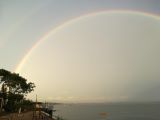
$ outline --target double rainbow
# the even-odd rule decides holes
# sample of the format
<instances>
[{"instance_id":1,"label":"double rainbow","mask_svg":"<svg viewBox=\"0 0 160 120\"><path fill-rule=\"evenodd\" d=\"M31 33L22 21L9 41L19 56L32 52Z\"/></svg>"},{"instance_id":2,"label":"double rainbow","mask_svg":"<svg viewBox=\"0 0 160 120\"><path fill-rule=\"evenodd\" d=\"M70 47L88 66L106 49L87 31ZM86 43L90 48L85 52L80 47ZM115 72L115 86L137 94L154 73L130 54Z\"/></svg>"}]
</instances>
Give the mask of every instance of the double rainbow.
<instances>
[{"instance_id":1,"label":"double rainbow","mask_svg":"<svg viewBox=\"0 0 160 120\"><path fill-rule=\"evenodd\" d=\"M32 51L34 51L41 43L42 45L42 42L46 40L56 33L58 30L62 29L69 24L71 24L80 19L84 19L88 17L94 16L100 14L105 14L120 13L134 14L139 15L146 17L150 17L157 20L160 20L160 16L159 16L155 14L144 12L139 11L125 10L108 10L106 11L101 11L90 13L76 17L63 23L60 25L52 29L46 33L38 40L37 41L29 50L24 56L20 62L17 66L15 70L15 72L20 72L23 66L32 53Z\"/></svg>"}]
</instances>

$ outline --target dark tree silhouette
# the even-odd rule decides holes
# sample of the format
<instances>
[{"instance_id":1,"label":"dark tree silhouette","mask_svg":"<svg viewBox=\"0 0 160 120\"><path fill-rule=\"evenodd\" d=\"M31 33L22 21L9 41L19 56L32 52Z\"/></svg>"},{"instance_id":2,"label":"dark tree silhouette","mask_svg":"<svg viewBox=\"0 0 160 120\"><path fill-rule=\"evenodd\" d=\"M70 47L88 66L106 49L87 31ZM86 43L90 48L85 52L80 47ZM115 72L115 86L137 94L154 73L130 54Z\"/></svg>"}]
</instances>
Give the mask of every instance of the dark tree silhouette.
<instances>
[{"instance_id":1,"label":"dark tree silhouette","mask_svg":"<svg viewBox=\"0 0 160 120\"><path fill-rule=\"evenodd\" d=\"M35 84L30 82L28 83L27 84L27 80L24 78L20 76L19 75L19 74L9 72L9 71L2 69L0 69L0 75L1 77L0 84L6 85L9 89L9 92L13 94L22 94L24 95L29 93L34 90L35 85L33 85Z\"/></svg>"},{"instance_id":2,"label":"dark tree silhouette","mask_svg":"<svg viewBox=\"0 0 160 120\"><path fill-rule=\"evenodd\" d=\"M1 95L4 99L4 101L8 100L7 101L5 104L7 109L5 110L9 111L13 111L17 105L20 101L24 99L24 96L33 91L35 86L34 83L31 82L27 83L27 80L21 76L18 75L20 74L12 73L11 72L4 69L0 69L0 83L2 87L1 88Z\"/></svg>"}]
</instances>

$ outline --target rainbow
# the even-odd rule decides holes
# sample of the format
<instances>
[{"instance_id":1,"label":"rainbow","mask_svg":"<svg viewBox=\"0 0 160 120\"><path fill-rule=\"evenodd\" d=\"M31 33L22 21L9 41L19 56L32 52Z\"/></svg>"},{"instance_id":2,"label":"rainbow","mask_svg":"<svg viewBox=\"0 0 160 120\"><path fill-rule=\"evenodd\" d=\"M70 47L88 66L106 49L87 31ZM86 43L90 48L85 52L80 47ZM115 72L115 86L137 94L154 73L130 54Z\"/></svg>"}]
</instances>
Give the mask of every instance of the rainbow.
<instances>
[{"instance_id":1,"label":"rainbow","mask_svg":"<svg viewBox=\"0 0 160 120\"><path fill-rule=\"evenodd\" d=\"M73 23L78 20L81 19L85 18L99 14L104 14L109 13L107 14L118 13L123 13L134 14L138 15L145 16L153 18L157 20L160 20L160 16L155 14L145 12L132 10L105 10L101 11L98 11L90 13L85 14L71 19L66 21L66 22L63 23L52 29L46 33L38 40L37 41L29 50L22 58L20 62L16 67L14 71L17 73L18 72L20 72L21 68L22 68L26 61L30 56L31 55L33 50L35 50L41 43L42 45L42 42L46 40L53 35L59 30L72 23Z\"/></svg>"}]
</instances>

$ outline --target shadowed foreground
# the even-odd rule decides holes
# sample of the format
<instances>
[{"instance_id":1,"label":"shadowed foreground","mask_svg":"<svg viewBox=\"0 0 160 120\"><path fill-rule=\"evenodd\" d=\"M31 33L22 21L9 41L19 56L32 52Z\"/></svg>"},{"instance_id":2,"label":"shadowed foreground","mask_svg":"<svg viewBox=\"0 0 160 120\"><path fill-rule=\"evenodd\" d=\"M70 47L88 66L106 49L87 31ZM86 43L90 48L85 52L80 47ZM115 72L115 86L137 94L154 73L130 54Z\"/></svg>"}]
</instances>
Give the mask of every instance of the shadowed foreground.
<instances>
[{"instance_id":1,"label":"shadowed foreground","mask_svg":"<svg viewBox=\"0 0 160 120\"><path fill-rule=\"evenodd\" d=\"M22 114L23 116L22 118L21 116L16 118L10 119L9 116L10 115L5 116L1 116L0 119L0 120L44 120L41 118L42 119L38 118L33 118L33 112L32 111L28 112ZM55 120L50 118L51 117L46 117L48 118L45 118L45 120Z\"/></svg>"}]
</instances>

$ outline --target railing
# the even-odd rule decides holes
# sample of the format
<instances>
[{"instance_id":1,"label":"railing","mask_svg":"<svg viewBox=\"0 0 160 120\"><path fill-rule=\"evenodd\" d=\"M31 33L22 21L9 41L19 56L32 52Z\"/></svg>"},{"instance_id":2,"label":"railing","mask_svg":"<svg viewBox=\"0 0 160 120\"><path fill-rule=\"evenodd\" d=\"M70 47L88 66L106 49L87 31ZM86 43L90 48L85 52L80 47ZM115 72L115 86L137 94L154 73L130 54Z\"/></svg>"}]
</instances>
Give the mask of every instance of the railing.
<instances>
[{"instance_id":1,"label":"railing","mask_svg":"<svg viewBox=\"0 0 160 120\"><path fill-rule=\"evenodd\" d=\"M52 117L53 116L53 112L56 110L51 110L47 108L43 108L40 110L44 113L48 114L49 117Z\"/></svg>"}]
</instances>

